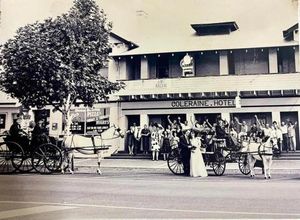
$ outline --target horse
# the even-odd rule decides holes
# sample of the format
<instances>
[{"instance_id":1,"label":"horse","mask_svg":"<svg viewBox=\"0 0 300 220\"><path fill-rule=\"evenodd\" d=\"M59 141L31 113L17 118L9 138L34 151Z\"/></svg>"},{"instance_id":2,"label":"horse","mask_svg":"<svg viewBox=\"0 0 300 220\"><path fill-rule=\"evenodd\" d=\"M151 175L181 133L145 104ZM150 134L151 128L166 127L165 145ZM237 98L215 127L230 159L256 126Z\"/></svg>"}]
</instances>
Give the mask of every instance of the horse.
<instances>
[{"instance_id":1,"label":"horse","mask_svg":"<svg viewBox=\"0 0 300 220\"><path fill-rule=\"evenodd\" d=\"M246 147L246 144L243 144L244 148L243 147L244 151L246 148L246 152L248 152L248 161L250 169L250 176L251 178L255 177L254 167L257 160L262 161L263 165L263 169L264 177L265 179L269 178L270 180L271 176L271 170L273 153L273 149L277 149L278 148L277 143L277 139L275 138L270 137L266 137L264 141L261 143L253 142L249 142Z\"/></svg>"},{"instance_id":2,"label":"horse","mask_svg":"<svg viewBox=\"0 0 300 220\"><path fill-rule=\"evenodd\" d=\"M99 134L83 135L75 134L65 137L62 144L62 148L64 152L64 159L61 167L61 171L63 174L67 163L69 166L69 171L72 175L74 172L71 167L74 167L73 160L75 151L76 151L82 154L89 155L93 155L93 154L97 155L98 167L97 172L100 176L102 173L100 167L101 162L102 158L108 157L117 152L119 148L118 144L115 143L116 139L121 137L123 139L124 135L120 128L114 125L112 125L106 130Z\"/></svg>"}]
</instances>

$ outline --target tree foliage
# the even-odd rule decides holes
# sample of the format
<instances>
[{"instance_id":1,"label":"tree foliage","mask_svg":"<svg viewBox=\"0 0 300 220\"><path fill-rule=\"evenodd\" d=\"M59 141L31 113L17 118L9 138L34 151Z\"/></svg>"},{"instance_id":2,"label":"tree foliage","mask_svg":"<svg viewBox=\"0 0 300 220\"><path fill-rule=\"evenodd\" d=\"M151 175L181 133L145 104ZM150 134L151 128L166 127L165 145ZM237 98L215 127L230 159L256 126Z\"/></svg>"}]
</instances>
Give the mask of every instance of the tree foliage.
<instances>
[{"instance_id":1,"label":"tree foliage","mask_svg":"<svg viewBox=\"0 0 300 220\"><path fill-rule=\"evenodd\" d=\"M74 0L74 4L69 12L55 18L49 18L42 22L38 22L19 28L15 36L4 44L1 49L1 63L3 68L0 79L1 85L1 89L5 92L18 99L24 106L29 107L35 106L41 108L47 105L52 105L58 110L65 112L71 107L67 105L80 101L89 106L102 100L106 100L108 95L124 87L123 83L114 83L109 81L101 75L101 70L106 64L110 47L108 40L111 27L111 23L109 23L103 10L100 10L93 0Z\"/></svg>"}]
</instances>

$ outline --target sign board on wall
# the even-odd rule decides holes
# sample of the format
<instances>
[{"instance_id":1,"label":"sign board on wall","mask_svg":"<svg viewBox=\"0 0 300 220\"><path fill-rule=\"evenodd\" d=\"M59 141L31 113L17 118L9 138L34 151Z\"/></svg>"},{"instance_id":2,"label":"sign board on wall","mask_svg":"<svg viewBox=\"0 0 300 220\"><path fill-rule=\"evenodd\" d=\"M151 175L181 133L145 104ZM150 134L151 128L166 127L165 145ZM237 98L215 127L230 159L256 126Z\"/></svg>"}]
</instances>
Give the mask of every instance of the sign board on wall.
<instances>
[{"instance_id":1,"label":"sign board on wall","mask_svg":"<svg viewBox=\"0 0 300 220\"><path fill-rule=\"evenodd\" d=\"M109 108L99 108L95 109L82 109L76 110L72 112L73 118L73 122L71 126L71 129L73 133L82 133L80 134L87 133L96 132L100 133L109 128L110 123L109 120L109 112L110 114Z\"/></svg>"},{"instance_id":2,"label":"sign board on wall","mask_svg":"<svg viewBox=\"0 0 300 220\"><path fill-rule=\"evenodd\" d=\"M224 107L235 107L235 100L233 99L204 99L202 100L181 100L171 101L170 103L170 107L175 108L205 108Z\"/></svg>"}]
</instances>

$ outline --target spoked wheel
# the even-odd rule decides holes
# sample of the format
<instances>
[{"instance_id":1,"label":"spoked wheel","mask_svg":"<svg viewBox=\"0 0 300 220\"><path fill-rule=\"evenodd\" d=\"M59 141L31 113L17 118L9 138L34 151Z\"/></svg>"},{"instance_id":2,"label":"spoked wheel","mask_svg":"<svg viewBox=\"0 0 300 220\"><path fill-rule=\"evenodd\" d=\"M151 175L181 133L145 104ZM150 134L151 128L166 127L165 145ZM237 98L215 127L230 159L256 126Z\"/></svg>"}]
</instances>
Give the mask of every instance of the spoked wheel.
<instances>
[{"instance_id":1,"label":"spoked wheel","mask_svg":"<svg viewBox=\"0 0 300 220\"><path fill-rule=\"evenodd\" d=\"M21 166L19 167L19 171L25 173L31 172L34 168L33 168L31 155L30 153L26 154L26 152L23 158L23 162Z\"/></svg>"},{"instance_id":2,"label":"spoked wheel","mask_svg":"<svg viewBox=\"0 0 300 220\"><path fill-rule=\"evenodd\" d=\"M173 174L178 175L183 175L184 173L184 168L180 155L179 149L173 149L170 153L167 159L167 161L168 167Z\"/></svg>"},{"instance_id":3,"label":"spoked wheel","mask_svg":"<svg viewBox=\"0 0 300 220\"><path fill-rule=\"evenodd\" d=\"M62 160L62 154L60 149L56 146L52 144L47 143L37 147L34 151L32 155L32 164L35 170L40 173L45 174L52 173L57 171L61 168Z\"/></svg>"},{"instance_id":4,"label":"spoked wheel","mask_svg":"<svg viewBox=\"0 0 300 220\"><path fill-rule=\"evenodd\" d=\"M250 167L248 159L248 155L246 154L241 154L238 161L239 170L240 170L242 174L247 175L250 173Z\"/></svg>"},{"instance_id":5,"label":"spoked wheel","mask_svg":"<svg viewBox=\"0 0 300 220\"><path fill-rule=\"evenodd\" d=\"M14 142L7 141L0 144L0 173L3 174L7 174L12 173L18 170L22 165L23 160L24 152L21 146L18 144Z\"/></svg>"},{"instance_id":6,"label":"spoked wheel","mask_svg":"<svg viewBox=\"0 0 300 220\"><path fill-rule=\"evenodd\" d=\"M214 154L214 158L212 162L212 167L215 174L215 175L220 176L224 174L226 167L226 162L224 157L221 152L217 151Z\"/></svg>"}]
</instances>

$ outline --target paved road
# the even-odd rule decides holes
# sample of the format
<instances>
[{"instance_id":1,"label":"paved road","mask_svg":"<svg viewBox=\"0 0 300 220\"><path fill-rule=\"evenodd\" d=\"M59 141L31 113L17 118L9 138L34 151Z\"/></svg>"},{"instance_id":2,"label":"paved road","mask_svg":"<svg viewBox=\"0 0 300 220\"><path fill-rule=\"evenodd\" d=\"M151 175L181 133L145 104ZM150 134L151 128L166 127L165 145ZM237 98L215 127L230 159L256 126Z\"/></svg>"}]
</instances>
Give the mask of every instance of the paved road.
<instances>
[{"instance_id":1,"label":"paved road","mask_svg":"<svg viewBox=\"0 0 300 220\"><path fill-rule=\"evenodd\" d=\"M248 218L269 218L300 219L300 173L274 174L272 180L264 180L260 174L254 180L240 174L230 174L220 177L210 176L206 178L195 178L180 176L175 176L163 169L103 168L104 173L101 177L86 170L79 170L79 173L72 175L38 175L34 174L20 175L0 175L0 219L28 219L32 220L51 219L72 219L129 218Z\"/></svg>"}]
</instances>

